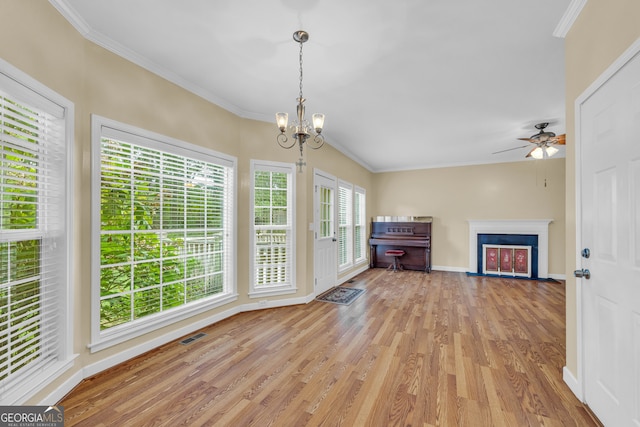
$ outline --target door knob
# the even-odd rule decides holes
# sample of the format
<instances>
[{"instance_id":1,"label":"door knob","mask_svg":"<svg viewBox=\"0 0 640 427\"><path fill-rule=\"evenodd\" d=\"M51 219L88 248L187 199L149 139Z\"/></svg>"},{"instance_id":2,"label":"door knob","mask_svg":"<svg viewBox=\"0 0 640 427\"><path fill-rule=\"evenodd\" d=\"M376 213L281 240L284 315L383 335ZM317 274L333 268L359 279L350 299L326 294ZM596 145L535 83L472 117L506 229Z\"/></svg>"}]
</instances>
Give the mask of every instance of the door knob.
<instances>
[{"instance_id":1,"label":"door knob","mask_svg":"<svg viewBox=\"0 0 640 427\"><path fill-rule=\"evenodd\" d=\"M578 278L581 278L590 279L590 271L587 269L581 269L579 270L575 270L574 272L574 276Z\"/></svg>"}]
</instances>

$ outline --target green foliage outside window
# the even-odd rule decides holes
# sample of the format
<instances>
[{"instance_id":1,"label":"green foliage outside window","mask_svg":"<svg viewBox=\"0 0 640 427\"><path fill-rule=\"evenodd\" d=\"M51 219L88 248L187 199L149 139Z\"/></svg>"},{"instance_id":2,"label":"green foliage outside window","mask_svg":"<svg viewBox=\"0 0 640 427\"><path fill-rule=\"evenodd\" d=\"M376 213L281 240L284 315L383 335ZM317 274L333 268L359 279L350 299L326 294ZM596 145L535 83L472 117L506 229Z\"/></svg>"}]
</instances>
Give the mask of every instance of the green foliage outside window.
<instances>
[{"instance_id":1,"label":"green foliage outside window","mask_svg":"<svg viewBox=\"0 0 640 427\"><path fill-rule=\"evenodd\" d=\"M38 320L40 315L40 238L25 239L19 236L18 239L0 243L0 347L3 351L0 355L0 381L17 371L39 356L41 324ZM0 231L29 233L38 228L38 173L37 140L39 129L33 125L38 121L37 114L7 98L0 98L4 108L4 115L0 116L1 133L0 140Z\"/></svg>"},{"instance_id":2,"label":"green foliage outside window","mask_svg":"<svg viewBox=\"0 0 640 427\"><path fill-rule=\"evenodd\" d=\"M101 168L100 317L101 330L106 329L224 292L225 216L225 168L216 165L110 139L102 138Z\"/></svg>"}]
</instances>

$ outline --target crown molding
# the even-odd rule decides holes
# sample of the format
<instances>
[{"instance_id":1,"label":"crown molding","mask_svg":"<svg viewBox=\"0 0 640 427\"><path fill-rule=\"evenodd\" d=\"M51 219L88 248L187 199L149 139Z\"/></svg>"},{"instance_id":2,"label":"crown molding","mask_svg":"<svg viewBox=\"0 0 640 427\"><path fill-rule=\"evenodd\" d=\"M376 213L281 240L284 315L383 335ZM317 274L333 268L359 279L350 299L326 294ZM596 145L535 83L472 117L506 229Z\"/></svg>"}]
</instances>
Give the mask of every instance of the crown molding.
<instances>
[{"instance_id":1,"label":"crown molding","mask_svg":"<svg viewBox=\"0 0 640 427\"><path fill-rule=\"evenodd\" d=\"M560 21L553 32L553 36L560 38L565 38L567 34L571 28L587 2L587 0L572 0Z\"/></svg>"},{"instance_id":2,"label":"crown molding","mask_svg":"<svg viewBox=\"0 0 640 427\"><path fill-rule=\"evenodd\" d=\"M48 0L62 15L84 38L129 61L151 72L218 106L243 118L254 118L252 114L243 110L236 105L224 99L218 97L209 91L201 87L190 82L176 74L160 66L154 62L106 36L92 29L70 5L64 0Z\"/></svg>"},{"instance_id":3,"label":"crown molding","mask_svg":"<svg viewBox=\"0 0 640 427\"><path fill-rule=\"evenodd\" d=\"M167 80L200 97L240 117L259 121L270 122L271 118L261 114L245 111L229 101L219 98L209 91L184 79L176 74L165 69L134 51L94 30L86 22L65 0L48 0L54 7L84 38L129 61ZM374 169L368 164L341 145L336 143L329 143L337 150L372 173Z\"/></svg>"},{"instance_id":4,"label":"crown molding","mask_svg":"<svg viewBox=\"0 0 640 427\"><path fill-rule=\"evenodd\" d=\"M86 37L86 35L90 33L91 28L81 16L70 6L63 0L49 0L49 3L81 34Z\"/></svg>"}]
</instances>

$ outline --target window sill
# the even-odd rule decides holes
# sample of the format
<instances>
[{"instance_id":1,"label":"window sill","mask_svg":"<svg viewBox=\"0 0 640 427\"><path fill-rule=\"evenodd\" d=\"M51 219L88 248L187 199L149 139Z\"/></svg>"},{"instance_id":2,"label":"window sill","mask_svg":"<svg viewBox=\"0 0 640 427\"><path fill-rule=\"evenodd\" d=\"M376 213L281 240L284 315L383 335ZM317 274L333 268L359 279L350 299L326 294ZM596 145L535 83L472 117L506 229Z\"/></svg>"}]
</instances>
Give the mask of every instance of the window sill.
<instances>
[{"instance_id":1,"label":"window sill","mask_svg":"<svg viewBox=\"0 0 640 427\"><path fill-rule=\"evenodd\" d=\"M238 299L238 293L231 293L212 300L205 301L191 306L178 309L173 312L168 311L160 314L162 315L153 317L155 318L144 319L144 321L134 325L127 325L121 329L101 333L88 347L92 353L97 352L135 338L193 316L230 303Z\"/></svg>"},{"instance_id":2,"label":"window sill","mask_svg":"<svg viewBox=\"0 0 640 427\"><path fill-rule=\"evenodd\" d=\"M352 269L355 265L353 262L346 264L338 267L338 274L344 273L347 272Z\"/></svg>"}]
</instances>

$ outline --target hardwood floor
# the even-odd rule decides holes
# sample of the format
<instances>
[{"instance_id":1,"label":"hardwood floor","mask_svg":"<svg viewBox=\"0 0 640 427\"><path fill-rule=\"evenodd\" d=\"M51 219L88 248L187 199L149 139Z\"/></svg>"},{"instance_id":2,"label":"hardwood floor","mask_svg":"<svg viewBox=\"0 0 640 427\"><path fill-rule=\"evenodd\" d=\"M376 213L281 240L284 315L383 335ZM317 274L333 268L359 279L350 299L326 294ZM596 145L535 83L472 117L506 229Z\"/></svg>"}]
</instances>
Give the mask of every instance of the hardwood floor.
<instances>
[{"instance_id":1,"label":"hardwood floor","mask_svg":"<svg viewBox=\"0 0 640 427\"><path fill-rule=\"evenodd\" d=\"M64 406L66 426L202 426L523 426L598 426L562 381L562 368L565 363L565 284L468 276L464 273L403 271L395 273L380 268L366 271L347 285L367 290L349 306L314 301L306 305L269 309L237 315L201 330L208 335L186 346L175 341L84 381L59 403Z\"/></svg>"}]
</instances>

